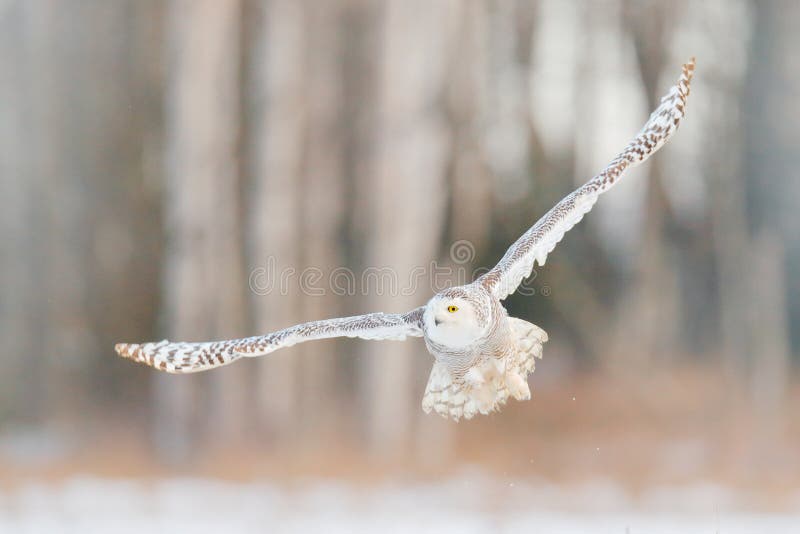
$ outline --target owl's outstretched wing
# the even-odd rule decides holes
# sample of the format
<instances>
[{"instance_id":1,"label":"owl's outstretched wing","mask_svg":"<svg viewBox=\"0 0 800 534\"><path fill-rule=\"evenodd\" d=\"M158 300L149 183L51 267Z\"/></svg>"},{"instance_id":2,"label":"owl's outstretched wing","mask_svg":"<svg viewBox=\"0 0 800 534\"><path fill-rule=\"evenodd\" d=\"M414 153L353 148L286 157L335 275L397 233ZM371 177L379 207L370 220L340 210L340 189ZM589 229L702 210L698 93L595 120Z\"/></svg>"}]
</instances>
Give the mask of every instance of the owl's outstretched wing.
<instances>
[{"instance_id":1,"label":"owl's outstretched wing","mask_svg":"<svg viewBox=\"0 0 800 534\"><path fill-rule=\"evenodd\" d=\"M222 341L193 343L164 341L140 344L117 344L114 349L119 355L170 373L192 373L226 365L240 358L265 355L279 349L307 341L338 337L360 338L370 340L404 340L407 336L422 337L422 316L424 307L419 307L405 314L393 314L377 313L304 323L262 336Z\"/></svg>"},{"instance_id":2,"label":"owl's outstretched wing","mask_svg":"<svg viewBox=\"0 0 800 534\"><path fill-rule=\"evenodd\" d=\"M659 107L653 112L640 132L604 170L562 200L538 221L510 247L497 265L478 280L499 299L503 299L516 290L524 278L531 274L535 261L540 265L544 265L547 256L569 230L579 222L591 209L601 194L610 189L628 168L638 165L664 145L676 130L685 114L685 109L696 61L692 58L683 68L679 80L661 100Z\"/></svg>"}]
</instances>

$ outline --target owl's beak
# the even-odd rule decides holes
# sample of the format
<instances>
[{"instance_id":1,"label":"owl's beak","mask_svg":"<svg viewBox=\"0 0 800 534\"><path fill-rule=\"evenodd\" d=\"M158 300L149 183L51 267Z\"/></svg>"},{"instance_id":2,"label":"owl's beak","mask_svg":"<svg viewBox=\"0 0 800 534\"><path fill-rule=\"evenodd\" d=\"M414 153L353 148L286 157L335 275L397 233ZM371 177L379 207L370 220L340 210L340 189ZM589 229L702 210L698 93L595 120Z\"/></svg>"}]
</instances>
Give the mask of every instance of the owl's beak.
<instances>
[{"instance_id":1,"label":"owl's beak","mask_svg":"<svg viewBox=\"0 0 800 534\"><path fill-rule=\"evenodd\" d=\"M440 319L439 316L435 316L434 319L435 326L439 326L440 324L444 322L444 320Z\"/></svg>"}]
</instances>

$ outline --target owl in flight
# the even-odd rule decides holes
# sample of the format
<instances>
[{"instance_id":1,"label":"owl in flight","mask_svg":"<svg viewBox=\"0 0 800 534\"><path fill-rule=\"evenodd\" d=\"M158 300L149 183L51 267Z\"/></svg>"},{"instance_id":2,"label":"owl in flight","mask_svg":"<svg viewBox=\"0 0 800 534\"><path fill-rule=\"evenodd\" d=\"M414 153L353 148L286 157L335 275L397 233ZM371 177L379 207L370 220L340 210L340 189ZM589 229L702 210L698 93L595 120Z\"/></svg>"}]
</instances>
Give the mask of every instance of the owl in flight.
<instances>
[{"instance_id":1,"label":"owl in flight","mask_svg":"<svg viewBox=\"0 0 800 534\"><path fill-rule=\"evenodd\" d=\"M436 294L424 305L404 314L377 313L304 323L265 335L233 340L194 343L165 341L139 344L116 344L115 349L119 355L170 373L190 373L219 367L247 357L263 356L279 349L307 341L338 337L360 338L370 340L404 340L407 336L422 337L434 361L422 403L425 413L432 411L456 421L497 410L511 396L518 400L528 400L531 396L526 376L534 370L535 358L541 358L543 345L549 337L542 329L522 319L509 317L501 302L532 272L535 262L543 266L548 255L567 232L589 212L601 194L610 189L628 168L638 165L659 149L674 134L684 114L695 64L693 57L683 68L677 83L663 98L640 132L604 170L562 200L539 220L512 245L495 267L470 284L448 288Z\"/></svg>"}]
</instances>

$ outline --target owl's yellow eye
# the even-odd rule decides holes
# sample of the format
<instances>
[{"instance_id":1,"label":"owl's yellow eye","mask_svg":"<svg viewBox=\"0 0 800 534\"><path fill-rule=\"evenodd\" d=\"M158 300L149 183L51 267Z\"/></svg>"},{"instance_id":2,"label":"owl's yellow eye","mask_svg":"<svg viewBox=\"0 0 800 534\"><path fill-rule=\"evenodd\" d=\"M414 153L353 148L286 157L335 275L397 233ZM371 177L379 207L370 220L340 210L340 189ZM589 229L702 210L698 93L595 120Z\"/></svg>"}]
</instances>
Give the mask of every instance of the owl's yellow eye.
<instances>
[{"instance_id":1,"label":"owl's yellow eye","mask_svg":"<svg viewBox=\"0 0 800 534\"><path fill-rule=\"evenodd\" d=\"M448 305L447 311L451 313L455 313L459 309L458 307L454 305L450 305L449 307Z\"/></svg>"}]
</instances>

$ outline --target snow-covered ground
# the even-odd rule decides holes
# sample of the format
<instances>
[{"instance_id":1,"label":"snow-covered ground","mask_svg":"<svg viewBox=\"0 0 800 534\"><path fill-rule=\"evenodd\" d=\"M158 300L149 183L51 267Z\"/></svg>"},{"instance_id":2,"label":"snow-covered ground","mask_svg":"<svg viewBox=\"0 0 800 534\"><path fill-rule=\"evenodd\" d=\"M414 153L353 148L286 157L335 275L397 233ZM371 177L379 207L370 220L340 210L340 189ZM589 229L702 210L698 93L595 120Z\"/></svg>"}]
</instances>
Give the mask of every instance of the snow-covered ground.
<instances>
[{"instance_id":1,"label":"snow-covered ground","mask_svg":"<svg viewBox=\"0 0 800 534\"><path fill-rule=\"evenodd\" d=\"M371 485L326 481L307 481L288 484L264 483L239 483L202 479L174 479L153 481L76 478L57 483L28 482L0 491L0 533L135 533L176 532L212 533L338 532L347 533L404 532L472 533L476 532L553 533L679 534L800 533L800 496L789 500L787 513L768 514L755 511L746 495L708 484L655 488L631 496L614 483L601 481L566 487L538 481L503 481L476 474L467 474L435 483L403 481Z\"/></svg>"}]
</instances>

